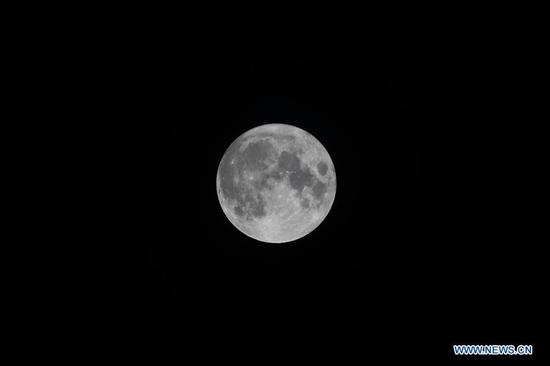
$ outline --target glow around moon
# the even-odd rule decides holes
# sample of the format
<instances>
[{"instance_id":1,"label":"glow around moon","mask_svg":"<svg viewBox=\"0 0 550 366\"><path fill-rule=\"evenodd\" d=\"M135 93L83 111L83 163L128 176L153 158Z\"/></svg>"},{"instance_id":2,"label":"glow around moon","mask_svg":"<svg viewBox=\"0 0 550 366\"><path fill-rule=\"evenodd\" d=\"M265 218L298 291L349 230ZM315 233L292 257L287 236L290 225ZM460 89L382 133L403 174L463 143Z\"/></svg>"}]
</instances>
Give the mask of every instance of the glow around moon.
<instances>
[{"instance_id":1,"label":"glow around moon","mask_svg":"<svg viewBox=\"0 0 550 366\"><path fill-rule=\"evenodd\" d=\"M229 221L241 232L260 241L272 243L282 243L296 240L306 235L318 227L328 214L334 201L336 190L336 176L334 166L328 152L314 136L299 128L284 124L267 124L252 129L241 135L229 146L219 165L217 175L217 192L220 204Z\"/></svg>"}]
</instances>

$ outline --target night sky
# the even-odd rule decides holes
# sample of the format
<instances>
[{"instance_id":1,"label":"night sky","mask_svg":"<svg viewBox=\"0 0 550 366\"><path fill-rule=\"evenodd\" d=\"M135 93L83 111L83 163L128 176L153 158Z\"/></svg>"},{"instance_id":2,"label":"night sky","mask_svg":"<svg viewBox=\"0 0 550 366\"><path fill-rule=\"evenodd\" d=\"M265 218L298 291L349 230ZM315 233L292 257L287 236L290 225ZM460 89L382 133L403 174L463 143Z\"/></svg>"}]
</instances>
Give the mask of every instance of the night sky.
<instances>
[{"instance_id":1,"label":"night sky","mask_svg":"<svg viewBox=\"0 0 550 366\"><path fill-rule=\"evenodd\" d=\"M200 349L214 351L227 344L234 351L265 350L264 355L293 353L357 357L361 360L425 358L452 359L451 344L536 344L536 308L541 295L536 291L540 271L534 252L538 245L528 237L522 199L517 194L522 165L517 156L512 124L518 112L509 93L510 85L503 79L488 48L471 46L465 53L439 43L423 45L405 39L380 47L354 42L310 42L287 45L267 40L239 47L227 39L180 44L142 39L115 47L102 72L101 101L112 108L112 121L104 125L109 162L103 183L109 188L110 205L103 207L111 222L109 231L96 248L109 258L109 271L99 271L102 317L106 333L119 334L114 338L172 345L184 352ZM216 175L219 162L231 142L248 129L267 123L289 123L312 133L330 153L337 173L337 195L329 215L315 231L297 241L277 245L258 242L239 232L226 218L216 196Z\"/></svg>"}]
</instances>

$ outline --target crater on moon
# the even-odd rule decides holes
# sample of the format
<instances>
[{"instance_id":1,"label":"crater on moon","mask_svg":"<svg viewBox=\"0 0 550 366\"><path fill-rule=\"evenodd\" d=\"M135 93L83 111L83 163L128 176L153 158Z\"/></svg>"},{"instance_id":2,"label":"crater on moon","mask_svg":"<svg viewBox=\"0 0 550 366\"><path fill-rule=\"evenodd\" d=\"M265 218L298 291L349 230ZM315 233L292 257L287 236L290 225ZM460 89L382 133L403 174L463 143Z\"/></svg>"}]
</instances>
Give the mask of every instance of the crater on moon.
<instances>
[{"instance_id":1,"label":"crater on moon","mask_svg":"<svg viewBox=\"0 0 550 366\"><path fill-rule=\"evenodd\" d=\"M336 189L336 176L332 161L328 153L318 140L306 131L290 125L282 124L267 124L252 129L240 136L230 145L219 164L217 176L217 190L220 203L228 219L243 233L257 240L273 243L289 242L303 237L315 229L324 219L330 210L334 200Z\"/></svg>"}]
</instances>

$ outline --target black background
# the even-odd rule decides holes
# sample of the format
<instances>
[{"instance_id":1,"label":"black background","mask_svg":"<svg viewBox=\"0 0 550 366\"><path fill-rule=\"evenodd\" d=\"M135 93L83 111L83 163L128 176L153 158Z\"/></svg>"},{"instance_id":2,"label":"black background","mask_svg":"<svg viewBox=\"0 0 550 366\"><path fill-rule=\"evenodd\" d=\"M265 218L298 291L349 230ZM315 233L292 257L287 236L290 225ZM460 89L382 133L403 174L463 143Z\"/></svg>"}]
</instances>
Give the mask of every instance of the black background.
<instances>
[{"instance_id":1,"label":"black background","mask_svg":"<svg viewBox=\"0 0 550 366\"><path fill-rule=\"evenodd\" d=\"M99 273L103 284L99 306L106 333L131 344L160 344L186 352L208 350L202 355L223 354L222 348L245 354L260 350L259 360L296 353L323 358L327 355L362 360L428 358L453 361L451 344L534 344L541 353L536 332L539 322L541 269L537 253L541 244L531 237L530 227L535 224L526 205L533 199L526 187L525 143L520 132L522 108L515 83L493 42L465 43L458 38L447 37L425 44L401 36L380 46L363 39L333 42L306 40L280 44L276 37L238 46L230 39L217 38L217 42L173 43L156 39L116 43L99 70L101 96L97 99L112 108L115 123L104 126L108 155L104 179L110 203L105 207L112 232L100 247L112 270ZM332 156L337 176L337 195L328 217L314 232L294 242L276 245L258 242L239 232L226 218L216 196L216 171L225 150L242 132L265 123L287 123L302 128L318 138Z\"/></svg>"}]
</instances>

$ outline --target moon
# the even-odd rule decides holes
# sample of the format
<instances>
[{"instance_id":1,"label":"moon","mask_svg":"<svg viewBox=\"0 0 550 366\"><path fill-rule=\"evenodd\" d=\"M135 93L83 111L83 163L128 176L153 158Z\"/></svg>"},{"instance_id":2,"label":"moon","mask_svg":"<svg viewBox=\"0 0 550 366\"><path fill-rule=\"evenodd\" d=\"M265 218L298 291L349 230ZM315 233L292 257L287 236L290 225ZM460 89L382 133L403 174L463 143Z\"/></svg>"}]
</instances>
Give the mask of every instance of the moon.
<instances>
[{"instance_id":1,"label":"moon","mask_svg":"<svg viewBox=\"0 0 550 366\"><path fill-rule=\"evenodd\" d=\"M239 231L256 240L268 243L284 243L300 239L316 229L327 216L334 202L336 191L336 176L333 163L327 151L313 135L297 127L286 124L266 124L254 128L239 136L228 148L222 158L218 167L216 183L219 202L227 218Z\"/></svg>"}]
</instances>

